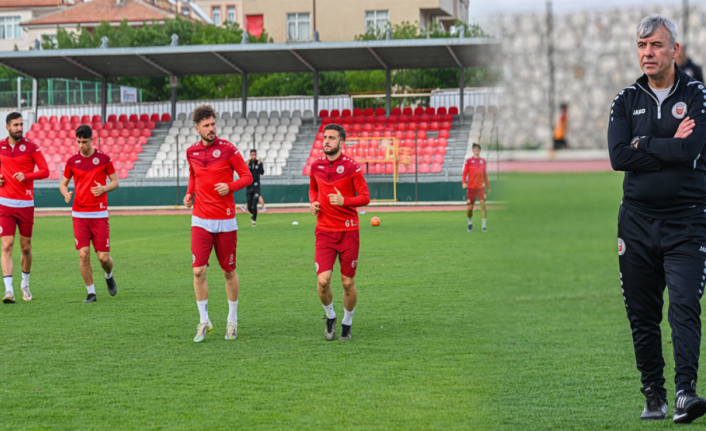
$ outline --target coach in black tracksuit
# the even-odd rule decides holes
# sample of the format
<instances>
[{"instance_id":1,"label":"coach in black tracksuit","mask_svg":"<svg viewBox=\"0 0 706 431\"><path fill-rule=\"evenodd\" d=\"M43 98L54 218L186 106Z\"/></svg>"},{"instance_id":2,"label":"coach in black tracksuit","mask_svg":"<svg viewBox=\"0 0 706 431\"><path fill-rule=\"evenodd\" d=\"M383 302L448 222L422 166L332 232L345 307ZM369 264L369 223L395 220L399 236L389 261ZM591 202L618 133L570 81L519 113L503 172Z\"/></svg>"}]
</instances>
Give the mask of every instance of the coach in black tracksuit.
<instances>
[{"instance_id":1,"label":"coach in black tracksuit","mask_svg":"<svg viewBox=\"0 0 706 431\"><path fill-rule=\"evenodd\" d=\"M614 170L625 171L623 186L624 195L618 218L620 281L628 317L632 330L637 367L641 374L643 393L648 397L642 419L665 419L667 409L660 325L662 317L664 287L668 285L669 305L668 319L672 330L677 395L674 422L690 422L706 412L706 401L695 396L701 337L700 302L706 278L706 159L704 147L706 142L706 88L678 68L671 59L662 70L668 74L661 91L653 88L653 77L659 59L652 61L657 54L649 52L645 61L641 50L659 49L638 38L638 49L645 74L634 84L620 91L613 101L608 131L608 140L611 164Z\"/></svg>"},{"instance_id":2,"label":"coach in black tracksuit","mask_svg":"<svg viewBox=\"0 0 706 431\"><path fill-rule=\"evenodd\" d=\"M246 199L248 211L251 213L251 218L254 225L256 221L258 212L258 203L261 191L260 175L264 175L264 168L261 159L257 159L257 151L253 149L250 153L250 159L248 162L248 167L253 178L252 184L246 188Z\"/></svg>"}]
</instances>

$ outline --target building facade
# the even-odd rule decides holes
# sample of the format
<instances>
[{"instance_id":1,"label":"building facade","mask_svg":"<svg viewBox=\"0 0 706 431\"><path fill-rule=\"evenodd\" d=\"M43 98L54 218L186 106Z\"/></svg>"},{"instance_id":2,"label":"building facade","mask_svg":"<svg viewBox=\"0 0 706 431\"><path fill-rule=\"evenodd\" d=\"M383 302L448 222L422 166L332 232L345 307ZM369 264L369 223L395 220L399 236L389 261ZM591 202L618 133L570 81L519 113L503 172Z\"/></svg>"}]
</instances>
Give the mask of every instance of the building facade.
<instances>
[{"instance_id":1,"label":"building facade","mask_svg":"<svg viewBox=\"0 0 706 431\"><path fill-rule=\"evenodd\" d=\"M242 27L244 27L243 0L192 0L191 3L198 5L211 20L214 25L221 26L229 23L237 23Z\"/></svg>"},{"instance_id":2,"label":"building facade","mask_svg":"<svg viewBox=\"0 0 706 431\"><path fill-rule=\"evenodd\" d=\"M389 24L399 24L405 21L419 24L421 28L426 28L435 22L448 29L457 21L468 23L468 0L285 0L242 0L244 16L244 26L249 33L259 35L263 27L276 43L313 41L315 31L319 32L319 40L328 42L337 41L352 41L355 36L365 33L371 26L383 29Z\"/></svg>"},{"instance_id":3,"label":"building facade","mask_svg":"<svg viewBox=\"0 0 706 431\"><path fill-rule=\"evenodd\" d=\"M0 0L0 51L13 51L16 46L18 50L27 50L34 45L34 39L44 34L52 36L56 34L55 28L43 31L39 31L32 34L22 28L21 23L27 22L44 17L68 8L74 5L74 2L70 0Z\"/></svg>"}]
</instances>

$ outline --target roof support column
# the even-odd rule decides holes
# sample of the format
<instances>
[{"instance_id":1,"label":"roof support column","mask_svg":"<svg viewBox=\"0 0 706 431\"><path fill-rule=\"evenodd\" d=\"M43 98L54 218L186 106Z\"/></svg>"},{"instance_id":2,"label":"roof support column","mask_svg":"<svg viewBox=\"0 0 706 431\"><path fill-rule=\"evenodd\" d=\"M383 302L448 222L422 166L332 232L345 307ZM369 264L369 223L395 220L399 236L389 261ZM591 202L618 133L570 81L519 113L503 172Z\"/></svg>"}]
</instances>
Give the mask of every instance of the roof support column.
<instances>
[{"instance_id":1,"label":"roof support column","mask_svg":"<svg viewBox=\"0 0 706 431\"><path fill-rule=\"evenodd\" d=\"M101 91L101 120L104 124L107 120L107 88L108 84L107 82L107 78L103 77L101 81L102 82Z\"/></svg>"},{"instance_id":2,"label":"roof support column","mask_svg":"<svg viewBox=\"0 0 706 431\"><path fill-rule=\"evenodd\" d=\"M459 78L460 100L459 113L461 121L461 124L464 124L464 120L465 118L464 113L465 109L464 106L465 84L465 70L463 67L459 69Z\"/></svg>"},{"instance_id":3,"label":"roof support column","mask_svg":"<svg viewBox=\"0 0 706 431\"><path fill-rule=\"evenodd\" d=\"M34 118L31 122L36 122L38 118L38 108L37 104L38 96L38 84L37 79L32 79L32 97L31 102L32 110L34 113Z\"/></svg>"},{"instance_id":4,"label":"roof support column","mask_svg":"<svg viewBox=\"0 0 706 431\"><path fill-rule=\"evenodd\" d=\"M313 124L315 128L318 124L319 110L319 72L314 70L313 93Z\"/></svg>"},{"instance_id":5,"label":"roof support column","mask_svg":"<svg viewBox=\"0 0 706 431\"><path fill-rule=\"evenodd\" d=\"M177 112L177 102L178 90L176 85L172 86L171 87L171 117L172 121L176 120Z\"/></svg>"},{"instance_id":6,"label":"roof support column","mask_svg":"<svg viewBox=\"0 0 706 431\"><path fill-rule=\"evenodd\" d=\"M248 86L248 74L243 72L242 77L242 108L241 106L242 114L242 118L247 118L247 108Z\"/></svg>"},{"instance_id":7,"label":"roof support column","mask_svg":"<svg viewBox=\"0 0 706 431\"><path fill-rule=\"evenodd\" d=\"M391 70L388 68L386 71L386 105L385 103L386 109L386 116L390 117L391 113Z\"/></svg>"}]
</instances>

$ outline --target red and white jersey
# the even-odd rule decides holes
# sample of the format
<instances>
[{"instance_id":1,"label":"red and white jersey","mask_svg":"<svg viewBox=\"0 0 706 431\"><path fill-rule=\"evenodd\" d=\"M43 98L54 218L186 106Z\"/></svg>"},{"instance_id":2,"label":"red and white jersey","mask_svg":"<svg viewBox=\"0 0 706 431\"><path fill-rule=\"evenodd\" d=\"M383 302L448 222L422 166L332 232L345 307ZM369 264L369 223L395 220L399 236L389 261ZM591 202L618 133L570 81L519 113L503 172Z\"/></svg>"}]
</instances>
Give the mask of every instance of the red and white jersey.
<instances>
[{"instance_id":1,"label":"red and white jersey","mask_svg":"<svg viewBox=\"0 0 706 431\"><path fill-rule=\"evenodd\" d=\"M200 141L187 149L187 160L189 164L190 173L187 194L191 194L194 198L194 207L192 221L192 226L202 227L210 232L226 232L238 229L235 220L235 206L233 193L251 184L253 180L252 176L241 154L233 144L227 141L216 138L212 144L206 146ZM221 196L215 189L217 183L227 183L231 192ZM238 174L239 179L233 182L234 172ZM216 219L219 222L208 222Z\"/></svg>"},{"instance_id":2,"label":"red and white jersey","mask_svg":"<svg viewBox=\"0 0 706 431\"><path fill-rule=\"evenodd\" d=\"M470 157L472 158L467 159L464 166L463 175L463 181L469 189L478 188L484 188L485 185L488 185L487 170L486 171L487 164L486 160L482 158Z\"/></svg>"},{"instance_id":3,"label":"red and white jersey","mask_svg":"<svg viewBox=\"0 0 706 431\"><path fill-rule=\"evenodd\" d=\"M107 184L107 180L109 176L113 175L116 171L109 156L101 151L96 149L91 156L85 157L79 152L69 158L66 164L63 175L67 179L73 178L75 191L73 200L72 213L73 217L80 218L108 218L108 206L107 193L104 193L99 196L94 196L90 189L96 186L96 182L104 186Z\"/></svg>"},{"instance_id":4,"label":"red and white jersey","mask_svg":"<svg viewBox=\"0 0 706 431\"><path fill-rule=\"evenodd\" d=\"M337 232L357 230L359 226L358 214L356 207L364 206L370 203L370 196L368 188L360 167L354 160L341 154L335 161L329 161L327 157L322 157L314 161L311 167L309 197L311 202L319 202L320 210L317 216L317 229L330 232ZM328 194L336 194L336 188L344 197L344 206L332 206Z\"/></svg>"},{"instance_id":5,"label":"red and white jersey","mask_svg":"<svg viewBox=\"0 0 706 431\"><path fill-rule=\"evenodd\" d=\"M4 180L4 184L0 189L0 205L17 208L34 207L34 180L49 178L49 170L45 159L39 148L34 142L23 137L14 147L9 144L9 138L0 141L0 173ZM17 173L24 173L25 180L21 182L13 177ZM36 166L38 170L34 171Z\"/></svg>"}]
</instances>

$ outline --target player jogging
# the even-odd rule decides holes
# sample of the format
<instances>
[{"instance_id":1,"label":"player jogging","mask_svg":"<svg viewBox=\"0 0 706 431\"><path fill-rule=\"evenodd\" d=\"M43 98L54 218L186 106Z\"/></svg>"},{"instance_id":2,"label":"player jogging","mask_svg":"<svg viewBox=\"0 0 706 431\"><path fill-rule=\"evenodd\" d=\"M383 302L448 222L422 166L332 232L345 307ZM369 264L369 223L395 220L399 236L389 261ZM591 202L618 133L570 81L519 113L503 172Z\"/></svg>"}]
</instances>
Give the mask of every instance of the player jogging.
<instances>
[{"instance_id":1,"label":"player jogging","mask_svg":"<svg viewBox=\"0 0 706 431\"><path fill-rule=\"evenodd\" d=\"M110 235L107 193L119 188L119 183L115 169L109 156L93 147L92 128L87 125L81 125L76 130L76 141L79 151L67 160L59 190L69 204L74 193L68 190L68 185L73 177L75 194L72 209L73 228L75 240L75 248L79 251L80 269L87 291L87 298L82 302L92 303L97 301L90 256L90 248L91 242L104 271L109 294L114 297L117 292L117 285L113 276L113 261L110 255ZM106 179L110 179L109 185Z\"/></svg>"},{"instance_id":2,"label":"player jogging","mask_svg":"<svg viewBox=\"0 0 706 431\"><path fill-rule=\"evenodd\" d=\"M354 281L356 272L359 252L359 222L356 207L364 206L370 203L368 187L358 164L352 159L342 154L347 132L338 124L329 124L324 129L324 157L319 158L312 164L309 193L311 213L317 216L315 255L315 262L318 279L317 291L326 313L325 339L331 342L335 337L335 327L337 319L333 306L333 295L331 287L332 270L337 256L339 257L343 290L344 316L339 340L347 340L351 338L351 328L353 315L357 300L357 292Z\"/></svg>"},{"instance_id":3,"label":"player jogging","mask_svg":"<svg viewBox=\"0 0 706 431\"><path fill-rule=\"evenodd\" d=\"M237 336L237 312L239 288L239 282L236 270L237 222L235 216L236 210L233 193L251 184L252 177L241 155L233 144L216 136L216 113L210 105L201 105L194 110L192 117L201 140L187 149L187 159L190 171L189 181L184 203L187 208L194 207L191 226L192 265L194 277L194 289L200 316L200 320L194 342L203 342L207 333L213 333L213 326L209 319L207 306L209 289L206 277L206 272L211 251L215 247L217 257L224 274L229 307L225 338L233 341ZM239 177L238 181L233 181L235 171Z\"/></svg>"},{"instance_id":4,"label":"player jogging","mask_svg":"<svg viewBox=\"0 0 706 431\"><path fill-rule=\"evenodd\" d=\"M487 232L486 187L487 185L487 197L491 192L491 188L488 180L487 171L487 163L485 159L480 158L481 146L474 143L472 146L473 156L466 160L464 167L462 178L462 187L467 190L467 202L468 232L472 232L473 228L472 221L473 208L477 197L480 203L482 219L482 231Z\"/></svg>"},{"instance_id":5,"label":"player jogging","mask_svg":"<svg viewBox=\"0 0 706 431\"><path fill-rule=\"evenodd\" d=\"M706 253L706 151L706 118L704 104L706 89L702 83L694 80L676 66L674 60L680 48L677 42L677 28L673 21L657 15L650 15L639 23L636 33L638 57L644 74L634 83L619 92L611 105L608 133L609 154L613 170L624 171L623 197L618 216L618 248L621 290L632 334L637 368L641 374L642 391L646 399L641 419L650 420L665 419L668 411L661 329L665 287L668 287L669 303L668 321L672 331L676 395L673 418L674 423L688 423L706 414L706 399L698 397L696 389L701 341L701 298L703 294Z\"/></svg>"},{"instance_id":6,"label":"player jogging","mask_svg":"<svg viewBox=\"0 0 706 431\"><path fill-rule=\"evenodd\" d=\"M23 137L23 121L20 113L12 112L5 117L8 137L0 142L0 240L2 244L2 256L1 260L5 287L4 303L15 303L13 284L13 263L12 256L16 227L20 235L21 258L20 262L22 274L21 290L25 301L33 300L29 287L29 278L32 261L31 240L34 221L34 181L49 177L49 170L43 154L35 143Z\"/></svg>"}]
</instances>

